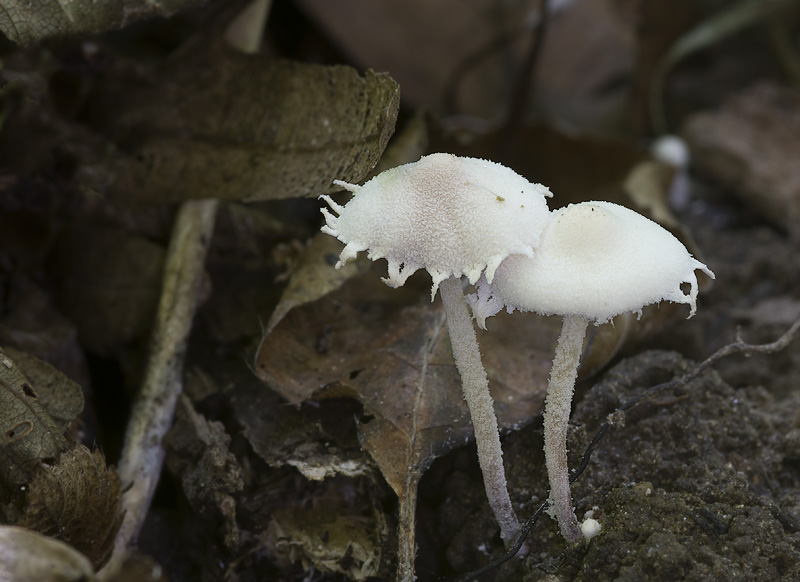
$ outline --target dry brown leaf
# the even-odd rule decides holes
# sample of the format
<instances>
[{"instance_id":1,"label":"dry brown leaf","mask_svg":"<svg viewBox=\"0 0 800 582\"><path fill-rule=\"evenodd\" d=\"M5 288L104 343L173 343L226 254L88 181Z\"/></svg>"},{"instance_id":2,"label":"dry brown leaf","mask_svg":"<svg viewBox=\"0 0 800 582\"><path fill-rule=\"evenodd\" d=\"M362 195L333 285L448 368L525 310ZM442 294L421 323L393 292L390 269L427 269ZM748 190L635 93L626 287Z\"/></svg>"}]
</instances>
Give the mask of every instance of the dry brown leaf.
<instances>
[{"instance_id":1,"label":"dry brown leaf","mask_svg":"<svg viewBox=\"0 0 800 582\"><path fill-rule=\"evenodd\" d=\"M83 33L96 33L111 29L121 28L140 19L156 16L167 16L181 9L202 3L203 0L72 0L65 2L61 0L37 0L33 2L25 0L0 0L0 29L11 41L24 45L54 36Z\"/></svg>"},{"instance_id":2,"label":"dry brown leaf","mask_svg":"<svg viewBox=\"0 0 800 582\"><path fill-rule=\"evenodd\" d=\"M530 106L538 116L574 130L616 135L630 132L630 88L626 82L633 72L637 58L633 27L618 12L608 0L584 2L571 2L551 16L535 73L534 99Z\"/></svg>"},{"instance_id":3,"label":"dry brown leaf","mask_svg":"<svg viewBox=\"0 0 800 582\"><path fill-rule=\"evenodd\" d=\"M800 300L787 296L779 296L777 297L771 297L760 301L752 307L743 309L738 309L734 311L734 315L739 318L751 321L758 325L774 325L790 327L792 323L800 319Z\"/></svg>"},{"instance_id":4,"label":"dry brown leaf","mask_svg":"<svg viewBox=\"0 0 800 582\"><path fill-rule=\"evenodd\" d=\"M731 99L720 110L694 115L681 131L691 149L693 163L700 169L712 175L739 196L757 212L784 228L796 239L800 240L800 168L797 162L800 157L800 146L796 137L800 134L800 91L763 83L745 90Z\"/></svg>"},{"instance_id":5,"label":"dry brown leaf","mask_svg":"<svg viewBox=\"0 0 800 582\"><path fill-rule=\"evenodd\" d=\"M427 304L424 276L396 291L384 286L373 269L320 300L292 310L263 342L256 361L256 371L269 386L295 404L325 393L356 396L363 404L365 417L360 425L364 447L376 461L390 485L400 495L408 473L421 474L435 458L466 443L471 436L471 425L453 360L440 303ZM499 422L506 427L524 425L540 412L552 348L549 344L537 353L529 349L533 343L554 343L559 324L556 320L552 335L523 333L514 325L525 318L509 318L510 325L499 325L480 339L485 354L503 353L502 357L488 361L493 393L498 404ZM519 346L511 352L499 348L505 345Z\"/></svg>"},{"instance_id":6,"label":"dry brown leaf","mask_svg":"<svg viewBox=\"0 0 800 582\"><path fill-rule=\"evenodd\" d=\"M368 71L363 78L351 67L303 64L255 55L244 55L220 46L211 52L193 53L186 59L176 59L147 87L132 88L126 85L108 86L99 109L105 112L104 127L112 133L125 158L118 161L118 176L112 191L126 199L173 201L204 198L260 200L315 195L335 191L334 178L358 183L379 160L394 129L399 99L399 87L389 76Z\"/></svg>"},{"instance_id":7,"label":"dry brown leaf","mask_svg":"<svg viewBox=\"0 0 800 582\"><path fill-rule=\"evenodd\" d=\"M119 477L114 469L106 466L104 456L99 450L91 451L83 445L77 444L67 451L53 464L39 464L28 485L28 506L16 524L65 541L88 557L97 569L109 559L113 550L114 538L122 522L121 495Z\"/></svg>"},{"instance_id":8,"label":"dry brown leaf","mask_svg":"<svg viewBox=\"0 0 800 582\"><path fill-rule=\"evenodd\" d=\"M7 497L21 485L29 482L37 467L43 459L53 459L69 446L59 429L39 402L39 397L33 385L21 369L4 351L0 348L0 499Z\"/></svg>"},{"instance_id":9,"label":"dry brown leaf","mask_svg":"<svg viewBox=\"0 0 800 582\"><path fill-rule=\"evenodd\" d=\"M349 262L340 269L336 270L331 267L336 264L342 246L340 242L331 236L318 232L301 254L278 304L273 311L265 327L264 336L268 335L291 309L320 298L341 286L347 280L357 274L370 268L369 262L364 256L359 260Z\"/></svg>"},{"instance_id":10,"label":"dry brown leaf","mask_svg":"<svg viewBox=\"0 0 800 582\"><path fill-rule=\"evenodd\" d=\"M4 582L91 582L95 580L92 566L88 559L73 548L62 542L23 528L10 526L0 526L0 579Z\"/></svg>"}]
</instances>

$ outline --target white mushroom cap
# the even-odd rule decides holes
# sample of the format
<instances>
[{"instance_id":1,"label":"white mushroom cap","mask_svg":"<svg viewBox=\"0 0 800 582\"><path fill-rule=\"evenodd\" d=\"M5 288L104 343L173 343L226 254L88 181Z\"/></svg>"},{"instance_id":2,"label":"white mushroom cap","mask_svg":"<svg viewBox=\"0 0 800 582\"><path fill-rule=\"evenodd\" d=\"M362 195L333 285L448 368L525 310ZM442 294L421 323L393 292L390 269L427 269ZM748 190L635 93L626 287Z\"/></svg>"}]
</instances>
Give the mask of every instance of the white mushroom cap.
<instances>
[{"instance_id":1,"label":"white mushroom cap","mask_svg":"<svg viewBox=\"0 0 800 582\"><path fill-rule=\"evenodd\" d=\"M690 317L695 313L697 290L696 269L700 269L714 279L714 274L703 264L693 258L675 237L656 223L629 209L612 203L594 201L570 205L555 211L541 238L541 242L533 258L513 256L505 260L496 271L492 285L481 279L477 295L469 298L480 327L485 326L485 318L495 314L504 306L509 310L534 311L544 315L578 316L597 323L604 323L620 313L640 312L644 306L664 300L690 304ZM683 282L691 285L687 294L680 288Z\"/></svg>"},{"instance_id":2,"label":"white mushroom cap","mask_svg":"<svg viewBox=\"0 0 800 582\"><path fill-rule=\"evenodd\" d=\"M449 277L466 275L473 284L483 273L490 282L498 265L507 257L516 253L531 257L550 215L545 198L552 195L546 187L531 183L508 168L494 162L442 153L422 157L419 161L385 171L360 187L335 181L355 194L345 206L338 205L329 196L321 196L338 216L323 208L327 225L321 230L345 243L336 268L366 249L371 260L387 258L389 276L382 281L393 287L402 286L410 275L419 269L426 269L433 279L432 299L440 282Z\"/></svg>"}]
</instances>

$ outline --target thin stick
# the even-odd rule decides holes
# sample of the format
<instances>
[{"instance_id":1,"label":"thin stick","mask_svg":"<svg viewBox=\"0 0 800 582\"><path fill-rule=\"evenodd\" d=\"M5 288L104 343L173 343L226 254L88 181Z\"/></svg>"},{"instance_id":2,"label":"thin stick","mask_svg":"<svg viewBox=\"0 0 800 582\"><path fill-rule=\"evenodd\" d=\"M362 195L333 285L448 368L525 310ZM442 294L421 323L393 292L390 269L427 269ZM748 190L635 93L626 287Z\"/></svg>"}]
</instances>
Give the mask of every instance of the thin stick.
<instances>
[{"instance_id":1,"label":"thin stick","mask_svg":"<svg viewBox=\"0 0 800 582\"><path fill-rule=\"evenodd\" d=\"M162 290L151 341L148 361L141 389L133 408L127 429L119 470L122 483L130 486L123 497L123 505L126 515L116 539L114 556L111 563L122 558L125 549L135 542L148 510L161 470L164 454L162 439L172 423L176 400L182 389L183 362L203 277L206 253L211 240L218 204L218 200L196 200L184 202L177 214L165 262Z\"/></svg>"}]
</instances>

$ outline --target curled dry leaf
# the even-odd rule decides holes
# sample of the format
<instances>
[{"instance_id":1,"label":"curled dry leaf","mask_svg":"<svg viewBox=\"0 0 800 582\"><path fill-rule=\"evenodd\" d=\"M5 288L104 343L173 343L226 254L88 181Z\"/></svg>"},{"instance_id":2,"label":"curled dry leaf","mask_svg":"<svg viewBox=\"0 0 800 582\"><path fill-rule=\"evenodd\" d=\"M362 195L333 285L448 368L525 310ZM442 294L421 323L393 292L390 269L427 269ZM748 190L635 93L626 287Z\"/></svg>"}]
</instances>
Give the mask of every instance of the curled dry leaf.
<instances>
[{"instance_id":1,"label":"curled dry leaf","mask_svg":"<svg viewBox=\"0 0 800 582\"><path fill-rule=\"evenodd\" d=\"M16 524L65 541L87 556L95 567L99 568L110 558L116 533L122 521L120 481L115 469L106 466L104 456L99 450L91 451L83 445L77 444L67 451L53 464L39 464L28 484L28 506Z\"/></svg>"},{"instance_id":2,"label":"curled dry leaf","mask_svg":"<svg viewBox=\"0 0 800 582\"><path fill-rule=\"evenodd\" d=\"M221 47L212 53L175 61L148 87L109 86L103 97L104 127L113 134L125 158L119 162L114 192L126 198L171 201L199 198L262 200L321 194L334 191L333 179L359 182L378 161L394 128L399 100L399 86L386 75L368 71L363 78L350 67L302 64L254 55L244 55Z\"/></svg>"},{"instance_id":3,"label":"curled dry leaf","mask_svg":"<svg viewBox=\"0 0 800 582\"><path fill-rule=\"evenodd\" d=\"M666 228L673 229L679 228L679 223L669 207L667 197L672 182L676 175L675 168L655 160L644 160L632 168L622 185L627 196L635 203L638 208L646 209L648 216Z\"/></svg>"},{"instance_id":4,"label":"curled dry leaf","mask_svg":"<svg viewBox=\"0 0 800 582\"><path fill-rule=\"evenodd\" d=\"M71 0L67 2L60 0L37 0L33 2L22 0L0 0L0 29L11 41L24 45L54 36L83 33L95 33L123 27L137 20L155 16L167 16L180 9L199 4L203 0Z\"/></svg>"},{"instance_id":5,"label":"curled dry leaf","mask_svg":"<svg viewBox=\"0 0 800 582\"><path fill-rule=\"evenodd\" d=\"M39 397L32 384L22 370L6 352L0 349L0 499L8 497L18 486L29 482L37 467L43 459L54 459L69 445L58 427L39 402Z\"/></svg>"},{"instance_id":6,"label":"curled dry leaf","mask_svg":"<svg viewBox=\"0 0 800 582\"><path fill-rule=\"evenodd\" d=\"M10 526L0 526L0 579L4 582L41 582L45 580L49 582L90 582L95 580L92 566L88 559L73 548L62 542L23 528Z\"/></svg>"}]
</instances>

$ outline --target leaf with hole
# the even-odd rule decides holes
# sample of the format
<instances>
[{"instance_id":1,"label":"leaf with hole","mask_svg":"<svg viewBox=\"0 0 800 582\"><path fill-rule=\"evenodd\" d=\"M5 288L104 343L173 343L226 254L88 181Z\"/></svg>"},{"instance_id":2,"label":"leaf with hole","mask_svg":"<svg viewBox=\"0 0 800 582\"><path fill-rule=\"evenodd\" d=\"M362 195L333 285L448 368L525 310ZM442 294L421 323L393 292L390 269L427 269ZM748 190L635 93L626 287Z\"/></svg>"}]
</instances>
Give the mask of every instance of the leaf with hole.
<instances>
[{"instance_id":1,"label":"leaf with hole","mask_svg":"<svg viewBox=\"0 0 800 582\"><path fill-rule=\"evenodd\" d=\"M39 402L39 397L31 382L13 359L0 348L0 499L7 498L16 486L27 483L35 469L42 459L51 459L67 448L67 442L56 424Z\"/></svg>"}]
</instances>

